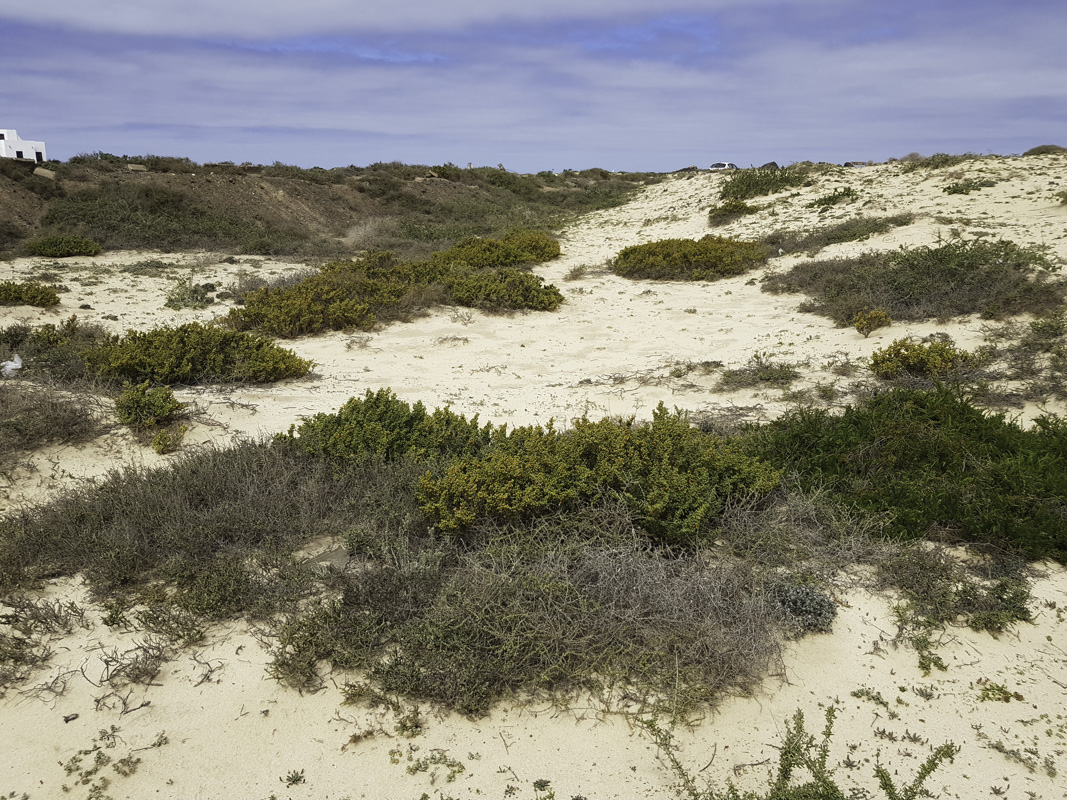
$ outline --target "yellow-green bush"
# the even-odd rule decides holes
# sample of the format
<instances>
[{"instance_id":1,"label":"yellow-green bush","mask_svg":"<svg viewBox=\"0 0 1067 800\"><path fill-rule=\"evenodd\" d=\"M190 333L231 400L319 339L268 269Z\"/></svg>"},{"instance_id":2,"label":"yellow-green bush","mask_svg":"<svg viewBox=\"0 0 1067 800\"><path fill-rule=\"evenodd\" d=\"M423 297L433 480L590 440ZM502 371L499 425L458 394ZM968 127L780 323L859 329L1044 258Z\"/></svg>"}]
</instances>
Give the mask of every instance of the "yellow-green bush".
<instances>
[{"instance_id":1,"label":"yellow-green bush","mask_svg":"<svg viewBox=\"0 0 1067 800\"><path fill-rule=\"evenodd\" d=\"M152 388L150 382L146 381L136 385L128 382L124 384L124 392L115 401L116 412L121 422L134 427L143 429L167 424L174 420L177 413L187 406L175 398L171 389L164 386Z\"/></svg>"},{"instance_id":2,"label":"yellow-green bush","mask_svg":"<svg viewBox=\"0 0 1067 800\"><path fill-rule=\"evenodd\" d=\"M649 424L608 418L594 423L584 418L575 422L572 429L560 432L551 425L518 428L509 433L502 427L494 432L492 445L480 454L455 460L440 475L426 475L419 485L420 507L446 532L460 533L480 519L512 519L538 515L592 501L607 491L623 500L645 532L656 542L675 545L691 545L714 534L714 520L722 511L728 498L765 494L777 485L780 475L772 466L743 454L735 445L691 427L684 414L668 412L661 403Z\"/></svg>"},{"instance_id":3,"label":"yellow-green bush","mask_svg":"<svg viewBox=\"0 0 1067 800\"><path fill-rule=\"evenodd\" d=\"M162 328L145 331L129 330L125 336L113 335L86 350L81 356L90 370L104 376L134 382L149 381L156 384L195 383L224 381L260 383L307 375L313 365L311 361L305 360L265 339L245 333L227 330L208 324L193 322L174 328Z\"/></svg>"},{"instance_id":4,"label":"yellow-green bush","mask_svg":"<svg viewBox=\"0 0 1067 800\"><path fill-rule=\"evenodd\" d=\"M767 261L768 250L760 243L733 240L709 235L699 240L685 239L669 239L623 248L609 265L613 272L626 278L664 280L712 280L741 274Z\"/></svg>"},{"instance_id":5,"label":"yellow-green bush","mask_svg":"<svg viewBox=\"0 0 1067 800\"><path fill-rule=\"evenodd\" d=\"M912 342L907 339L899 339L883 349L877 350L870 356L869 369L880 378L891 379L906 375L918 377L934 377L944 375L970 361L972 355L966 351L958 349L948 342L936 341L925 343Z\"/></svg>"},{"instance_id":6,"label":"yellow-green bush","mask_svg":"<svg viewBox=\"0 0 1067 800\"><path fill-rule=\"evenodd\" d=\"M492 311L525 309L538 310L555 310L563 300L563 296L554 285L544 285L539 276L515 269L500 269L490 272L451 275L446 284L455 302L460 305Z\"/></svg>"},{"instance_id":7,"label":"yellow-green bush","mask_svg":"<svg viewBox=\"0 0 1067 800\"><path fill-rule=\"evenodd\" d=\"M488 445L491 439L492 425L478 426L477 415L470 421L446 408L436 409L429 415L421 401L412 406L400 400L388 388L375 391L368 390L363 398L351 398L337 413L317 414L294 427L281 439L298 443L302 449L315 456L345 460L373 455L387 460L409 457L421 460L429 457L474 455Z\"/></svg>"},{"instance_id":8,"label":"yellow-green bush","mask_svg":"<svg viewBox=\"0 0 1067 800\"><path fill-rule=\"evenodd\" d=\"M95 256L102 252L101 245L90 239L69 235L47 235L28 240L22 244L23 252L31 256L58 258L77 256Z\"/></svg>"},{"instance_id":9,"label":"yellow-green bush","mask_svg":"<svg viewBox=\"0 0 1067 800\"><path fill-rule=\"evenodd\" d=\"M42 307L56 306L60 301L55 287L32 283L27 283L4 281L0 281L0 306L7 305L28 305Z\"/></svg>"},{"instance_id":10,"label":"yellow-green bush","mask_svg":"<svg viewBox=\"0 0 1067 800\"><path fill-rule=\"evenodd\" d=\"M880 309L865 309L857 313L852 320L852 325L866 338L875 330L892 324L892 319L888 313Z\"/></svg>"}]
</instances>

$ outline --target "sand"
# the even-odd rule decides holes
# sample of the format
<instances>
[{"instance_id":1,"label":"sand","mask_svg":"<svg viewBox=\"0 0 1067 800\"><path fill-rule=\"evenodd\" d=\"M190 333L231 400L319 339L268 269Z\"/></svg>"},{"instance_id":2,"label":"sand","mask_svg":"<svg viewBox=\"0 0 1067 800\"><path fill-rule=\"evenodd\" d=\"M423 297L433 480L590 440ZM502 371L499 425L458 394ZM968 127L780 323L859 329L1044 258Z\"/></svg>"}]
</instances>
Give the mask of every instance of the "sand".
<instances>
[{"instance_id":1,"label":"sand","mask_svg":"<svg viewBox=\"0 0 1067 800\"><path fill-rule=\"evenodd\" d=\"M356 798L481 797L636 798L673 796L677 783L647 732L631 718L590 698L568 706L504 704L477 722L421 709L421 733L411 739L398 734L396 713L342 705L343 674L330 675L319 692L300 694L269 679L263 638L238 621L211 631L208 643L169 660L151 685L114 689L103 681L108 663L145 640L142 632L117 633L102 623L100 609L88 603L87 627L53 643L54 657L24 688L0 698L0 790L40 798L88 796L90 785L73 786L96 755L89 752L69 776L63 768L81 749L143 759L128 778L105 766L113 798ZM773 258L764 272L709 284L628 281L605 272L604 263L624 246L665 238L703 236L723 175L698 172L649 187L624 207L588 215L561 232L562 258L536 270L562 290L567 301L557 312L495 316L451 308L364 335L338 333L283 343L317 365L308 378L268 387L184 388L176 394L199 409L184 446L270 435L311 414L334 411L350 397L388 385L403 399L513 425L618 415L647 419L659 402L700 414L729 410L741 419L771 419L790 405L779 390L725 392L697 366L708 360L739 368L757 352L805 364L798 388L845 382L831 367L845 359L858 361L894 339L945 331L965 349L981 344L984 321L974 317L889 326L868 337L797 309L801 296L764 294L752 279L808 256ZM754 789L765 786L787 722L799 708L813 734L821 730L827 704L840 708L830 758L842 787L863 786L879 797L873 765L884 763L900 785L908 781L934 746L952 740L961 753L932 776L927 787L940 797L1067 797L1061 772L1067 768L1067 571L1044 564L1033 588L1035 621L1000 637L949 627L939 650L949 669L923 675L914 649L897 645L891 598L841 582L834 632L786 644L779 669L750 697L727 698L692 728L675 731L681 759L702 780ZM820 258L985 234L1048 247L1051 256L1067 262L1067 208L1052 195L1067 185L1067 157L983 159L948 172L902 174L894 164L864 167L775 199L774 207L713 232L742 237L777 227L798 228L851 215L914 212L915 223L865 242L831 246ZM1 308L0 324L58 322L73 314L120 332L219 316L227 304L177 312L162 305L178 274L227 286L242 269L270 276L301 267L255 257L228 265L212 254L111 253L93 258L0 262L0 281L53 270L70 289L57 309ZM60 490L126 464L154 465L166 461L115 424L93 444L47 447L0 481L0 510L46 501ZM862 198L821 215L805 203L849 184ZM121 267L151 258L179 264L168 278L131 274ZM946 195L942 187L960 177L994 178L996 185L968 195ZM85 601L85 589L76 578L45 586L48 597ZM1007 703L981 698L992 684L1009 690ZM1023 422L1042 409L1022 408Z\"/></svg>"}]
</instances>

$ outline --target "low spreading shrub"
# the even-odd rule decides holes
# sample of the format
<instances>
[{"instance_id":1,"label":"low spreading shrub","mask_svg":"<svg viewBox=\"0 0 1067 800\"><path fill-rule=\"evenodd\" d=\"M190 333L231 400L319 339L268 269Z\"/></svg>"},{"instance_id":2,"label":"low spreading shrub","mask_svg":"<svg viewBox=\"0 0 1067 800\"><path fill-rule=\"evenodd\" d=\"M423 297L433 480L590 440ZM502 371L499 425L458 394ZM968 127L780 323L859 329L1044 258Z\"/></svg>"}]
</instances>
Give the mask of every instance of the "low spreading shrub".
<instances>
[{"instance_id":1,"label":"low spreading shrub","mask_svg":"<svg viewBox=\"0 0 1067 800\"><path fill-rule=\"evenodd\" d=\"M914 219L914 215L907 213L878 218L872 217L860 217L817 228L812 231L800 231L778 230L764 236L760 241L776 250L780 250L784 253L801 252L814 253L829 245L834 244L865 240L874 235L888 232L897 227L909 225Z\"/></svg>"},{"instance_id":2,"label":"low spreading shrub","mask_svg":"<svg viewBox=\"0 0 1067 800\"><path fill-rule=\"evenodd\" d=\"M855 257L802 261L787 271L767 276L762 283L763 290L774 293L802 292L811 296L799 309L829 316L839 325L847 325L866 308L880 308L897 320L940 318L976 313L989 319L1029 312L1041 314L1062 305L1065 282L1049 278L1055 268L1044 255L1006 240L988 241L978 239L883 252L866 252Z\"/></svg>"},{"instance_id":3,"label":"low spreading shrub","mask_svg":"<svg viewBox=\"0 0 1067 800\"><path fill-rule=\"evenodd\" d=\"M58 305L60 301L55 287L33 283L0 281L0 306L7 305L28 305L42 307L47 307Z\"/></svg>"},{"instance_id":4,"label":"low spreading shrub","mask_svg":"<svg viewBox=\"0 0 1067 800\"><path fill-rule=\"evenodd\" d=\"M834 496L868 514L885 515L888 532L907 539L921 538L933 529L956 540L988 542L1030 558L1067 559L1067 424L1055 417L1042 417L1026 430L1001 415L978 410L962 392L939 385L930 391L900 387L872 396L838 414L815 408L799 408L764 426L751 427L746 434L747 451L783 470L794 470L806 486L825 487Z\"/></svg>"},{"instance_id":5,"label":"low spreading shrub","mask_svg":"<svg viewBox=\"0 0 1067 800\"><path fill-rule=\"evenodd\" d=\"M724 225L734 221L744 216L759 212L759 208L748 204L742 199L731 199L723 202L709 211L709 225Z\"/></svg>"},{"instance_id":6,"label":"low spreading shrub","mask_svg":"<svg viewBox=\"0 0 1067 800\"><path fill-rule=\"evenodd\" d=\"M1067 152L1067 147L1049 144L1046 144L1033 147L1023 153L1022 156L1028 156L1052 154L1057 154Z\"/></svg>"},{"instance_id":7,"label":"low spreading shrub","mask_svg":"<svg viewBox=\"0 0 1067 800\"><path fill-rule=\"evenodd\" d=\"M839 187L829 194L816 199L806 204L805 207L810 208L818 208L821 210L825 210L843 202L856 200L859 196L857 192L850 187Z\"/></svg>"},{"instance_id":8,"label":"low spreading shrub","mask_svg":"<svg viewBox=\"0 0 1067 800\"><path fill-rule=\"evenodd\" d=\"M685 415L668 412L661 404L650 423L637 424L632 420L605 419L595 423L582 418L567 432L538 426L495 430L493 444L481 454L452 461L441 475L427 475L419 485L421 507L443 531L460 533L481 519L521 519L587 503L606 492L619 496L647 535L659 543L687 546L706 540L713 534L714 522L729 498L767 494L778 482L779 473L769 465L744 455L728 442L691 427Z\"/></svg>"},{"instance_id":9,"label":"low spreading shrub","mask_svg":"<svg viewBox=\"0 0 1067 800\"><path fill-rule=\"evenodd\" d=\"M448 250L436 253L427 261L400 263L391 252L372 253L359 261L342 261L325 264L320 271L290 285L268 286L243 294L244 307L232 309L226 320L236 330L261 330L272 335L290 337L344 329L369 330L381 321L404 318L434 304L454 303L490 311L503 311L519 309L554 310L563 300L562 294L553 285L545 285L538 276L516 269L514 265L559 256L559 244L539 231L516 230L499 240L469 239Z\"/></svg>"},{"instance_id":10,"label":"low spreading shrub","mask_svg":"<svg viewBox=\"0 0 1067 800\"><path fill-rule=\"evenodd\" d=\"M186 405L175 398L171 389L164 386L151 388L149 381L134 385L128 382L124 386L124 391L115 401L116 412L122 423L140 429L150 428L171 423Z\"/></svg>"},{"instance_id":11,"label":"low spreading shrub","mask_svg":"<svg viewBox=\"0 0 1067 800\"><path fill-rule=\"evenodd\" d=\"M623 277L638 279L667 280L714 280L743 273L766 262L768 255L766 248L759 243L733 240L709 235L699 240L685 239L669 239L623 248L610 263L610 270Z\"/></svg>"},{"instance_id":12,"label":"low spreading shrub","mask_svg":"<svg viewBox=\"0 0 1067 800\"><path fill-rule=\"evenodd\" d=\"M112 335L81 354L89 368L101 376L135 382L149 381L154 384L192 384L208 382L270 382L306 375L312 367L312 362L297 357L292 351L281 348L267 340L247 333L226 330L209 324L194 322L174 328L161 328L145 331L129 330L125 336Z\"/></svg>"},{"instance_id":13,"label":"low spreading shrub","mask_svg":"<svg viewBox=\"0 0 1067 800\"><path fill-rule=\"evenodd\" d=\"M798 165L788 167L774 168L758 168L739 170L733 173L724 181L720 190L720 196L722 201L741 200L776 193L783 190L804 185L809 179L808 170Z\"/></svg>"},{"instance_id":14,"label":"low spreading shrub","mask_svg":"<svg viewBox=\"0 0 1067 800\"><path fill-rule=\"evenodd\" d=\"M975 154L965 154L957 155L938 153L924 158L920 157L904 162L901 172L908 173L923 169L929 170L953 167L970 160L974 160L980 157Z\"/></svg>"},{"instance_id":15,"label":"low spreading shrub","mask_svg":"<svg viewBox=\"0 0 1067 800\"><path fill-rule=\"evenodd\" d=\"M484 449L491 441L492 425L479 427L476 416L469 421L445 408L428 413L421 402L411 406L400 400L388 388L375 391L368 390L364 398L352 398L336 413L315 415L291 429L285 440L298 443L301 449L314 456L340 460L361 459L371 455L389 460L406 457L422 460L430 458L472 456Z\"/></svg>"},{"instance_id":16,"label":"low spreading shrub","mask_svg":"<svg viewBox=\"0 0 1067 800\"><path fill-rule=\"evenodd\" d=\"M944 192L951 195L958 194L968 194L974 191L979 191L983 188L991 187L996 185L995 181L987 179L969 179L954 183L944 187Z\"/></svg>"},{"instance_id":17,"label":"low spreading shrub","mask_svg":"<svg viewBox=\"0 0 1067 800\"><path fill-rule=\"evenodd\" d=\"M898 339L886 347L873 352L870 358L869 369L879 378L890 380L904 376L932 378L944 376L957 369L968 364L972 359L971 353L956 348L948 341L917 342L906 339Z\"/></svg>"},{"instance_id":18,"label":"low spreading shrub","mask_svg":"<svg viewBox=\"0 0 1067 800\"><path fill-rule=\"evenodd\" d=\"M0 473L10 469L14 464L18 454L30 452L50 442L81 442L92 438L100 428L89 404L58 395L54 390L22 381L14 382L0 381ZM0 360L4 357L0 348Z\"/></svg>"},{"instance_id":19,"label":"low spreading shrub","mask_svg":"<svg viewBox=\"0 0 1067 800\"><path fill-rule=\"evenodd\" d=\"M56 258L79 256L96 256L102 252L102 247L94 240L73 235L46 235L27 240L22 245L22 250L26 255L33 256Z\"/></svg>"}]
</instances>

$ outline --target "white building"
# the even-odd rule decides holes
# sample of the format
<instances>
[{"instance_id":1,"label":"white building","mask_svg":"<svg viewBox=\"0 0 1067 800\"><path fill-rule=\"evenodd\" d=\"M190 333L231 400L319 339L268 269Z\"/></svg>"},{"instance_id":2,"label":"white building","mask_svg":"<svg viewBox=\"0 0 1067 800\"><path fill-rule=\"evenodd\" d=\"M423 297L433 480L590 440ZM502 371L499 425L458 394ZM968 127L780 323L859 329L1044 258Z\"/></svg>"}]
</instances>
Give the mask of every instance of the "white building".
<instances>
[{"instance_id":1,"label":"white building","mask_svg":"<svg viewBox=\"0 0 1067 800\"><path fill-rule=\"evenodd\" d=\"M42 162L47 160L44 142L24 140L20 139L14 129L0 129L0 157L8 158L27 159Z\"/></svg>"}]
</instances>

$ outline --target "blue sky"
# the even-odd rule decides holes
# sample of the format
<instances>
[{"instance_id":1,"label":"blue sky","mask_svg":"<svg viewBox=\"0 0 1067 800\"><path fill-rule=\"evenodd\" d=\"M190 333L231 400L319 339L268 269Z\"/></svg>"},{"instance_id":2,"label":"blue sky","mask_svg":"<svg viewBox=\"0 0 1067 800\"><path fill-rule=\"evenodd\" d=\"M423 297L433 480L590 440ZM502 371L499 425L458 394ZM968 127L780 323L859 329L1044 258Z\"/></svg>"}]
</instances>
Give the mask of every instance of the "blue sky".
<instances>
[{"instance_id":1,"label":"blue sky","mask_svg":"<svg viewBox=\"0 0 1067 800\"><path fill-rule=\"evenodd\" d=\"M53 160L88 152L187 156L199 162L228 160L329 167L397 160L409 163L497 165L520 172L590 168L665 171L727 159L744 166L775 160L883 160L913 152L1018 153L1044 142L1067 145L1067 12L1061 0L609 0L375 0L183 0L0 0L0 128L16 128L23 139L44 140Z\"/></svg>"}]
</instances>

